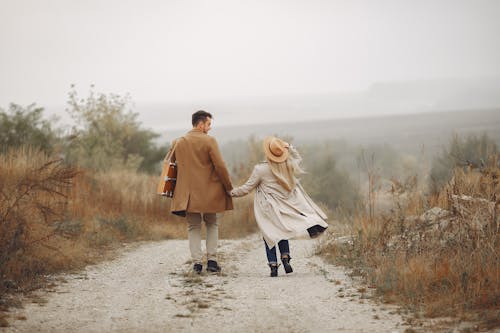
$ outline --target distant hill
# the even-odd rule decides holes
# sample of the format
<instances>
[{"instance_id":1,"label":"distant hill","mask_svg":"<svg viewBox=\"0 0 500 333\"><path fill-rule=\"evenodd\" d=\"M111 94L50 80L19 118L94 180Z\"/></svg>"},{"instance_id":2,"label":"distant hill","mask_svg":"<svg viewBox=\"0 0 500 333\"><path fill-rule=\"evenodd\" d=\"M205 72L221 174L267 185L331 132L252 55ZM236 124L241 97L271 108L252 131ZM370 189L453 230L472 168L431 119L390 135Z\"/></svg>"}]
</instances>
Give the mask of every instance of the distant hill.
<instances>
[{"instance_id":1,"label":"distant hill","mask_svg":"<svg viewBox=\"0 0 500 333\"><path fill-rule=\"evenodd\" d=\"M500 145L500 109L490 109L488 110L476 110L448 111L412 114L398 116L394 115L389 116L365 117L320 120L299 122L286 122L270 124L260 124L220 127L216 127L209 133L216 137L221 144L231 141L241 140L246 141L252 135L261 138L270 135L291 136L296 143L320 142L330 140L344 140L351 144L367 145L372 144L388 144L400 151L411 153L417 153L425 145L426 150L431 153L439 150L448 143L453 133L462 135L487 133L491 137ZM171 131L168 138L162 138L168 140L181 135L186 131Z\"/></svg>"},{"instance_id":2,"label":"distant hill","mask_svg":"<svg viewBox=\"0 0 500 333\"><path fill-rule=\"evenodd\" d=\"M214 128L211 133L222 143L234 140L246 140L251 134L260 137L273 134L292 136L296 141L318 141L342 139L355 144L389 144L396 148L410 152L418 151L424 144L429 152L438 149L448 142L453 132L462 134L486 132L500 144L500 78L454 78L406 81L380 82L374 84L364 91L348 93L331 93L299 94L276 96L261 96L242 98L230 98L214 101L194 101L182 104L150 105L140 110L141 118L156 131L162 133L161 141L170 140L189 130L189 121L191 113L197 109L205 109L214 114Z\"/></svg>"},{"instance_id":3,"label":"distant hill","mask_svg":"<svg viewBox=\"0 0 500 333\"><path fill-rule=\"evenodd\" d=\"M204 109L214 114L215 128L242 125L298 122L306 119L313 121L327 119L354 118L387 115L403 115L450 110L492 110L500 108L500 78L482 78L454 79L442 79L384 82L375 83L363 91L351 92L330 92L248 97L229 97L218 100L192 100L181 103L137 104L137 109L144 124L158 132L165 133L189 127L190 117L195 110Z\"/></svg>"}]
</instances>

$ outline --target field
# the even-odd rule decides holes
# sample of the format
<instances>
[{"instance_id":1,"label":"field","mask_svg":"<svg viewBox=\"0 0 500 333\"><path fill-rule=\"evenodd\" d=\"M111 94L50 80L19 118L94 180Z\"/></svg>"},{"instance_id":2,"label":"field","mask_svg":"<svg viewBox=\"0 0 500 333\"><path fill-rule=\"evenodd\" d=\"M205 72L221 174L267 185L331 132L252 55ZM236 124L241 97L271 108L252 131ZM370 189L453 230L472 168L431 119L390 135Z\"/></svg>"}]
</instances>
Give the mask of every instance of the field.
<instances>
[{"instance_id":1,"label":"field","mask_svg":"<svg viewBox=\"0 0 500 333\"><path fill-rule=\"evenodd\" d=\"M303 153L307 174L303 176L304 188L329 212L331 231L316 252L334 263L346 266L375 290L384 302L398 304L415 314L415 320L424 317L453 316L459 320L479 322L482 328L498 328L499 273L498 269L499 157L493 154L480 168L473 164L449 170L453 177L437 190L430 186L429 170L433 157L450 144L453 135L486 134L498 145L500 141L500 110L472 112L448 112L402 116L275 124L215 129L212 134L219 139L224 157L231 171L234 185L239 185L246 180L254 164L262 159L260 137L269 134L279 134L296 144ZM169 214L168 200L154 193L158 176L127 170L94 171L66 164L59 158L26 147L9 151L1 156L0 180L2 197L0 212L1 221L0 296L4 309L15 303L12 295L40 288L48 274L78 269L107 258L107 254L129 242L187 238L184 220ZM220 231L221 239L238 239L257 231L252 210L252 197L236 200L235 210L223 215Z\"/></svg>"}]
</instances>

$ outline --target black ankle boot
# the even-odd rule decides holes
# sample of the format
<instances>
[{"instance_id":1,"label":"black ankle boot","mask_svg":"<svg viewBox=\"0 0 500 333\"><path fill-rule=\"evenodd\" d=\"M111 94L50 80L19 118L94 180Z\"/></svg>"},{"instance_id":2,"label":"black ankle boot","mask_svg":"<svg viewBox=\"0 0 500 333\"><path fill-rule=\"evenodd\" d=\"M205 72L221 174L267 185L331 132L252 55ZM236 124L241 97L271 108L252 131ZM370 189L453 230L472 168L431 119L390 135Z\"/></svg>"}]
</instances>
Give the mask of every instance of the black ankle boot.
<instances>
[{"instance_id":1,"label":"black ankle boot","mask_svg":"<svg viewBox=\"0 0 500 333\"><path fill-rule=\"evenodd\" d=\"M208 260L207 265L207 270L208 272L217 273L221 271L221 268L215 260Z\"/></svg>"},{"instance_id":2,"label":"black ankle boot","mask_svg":"<svg viewBox=\"0 0 500 333\"><path fill-rule=\"evenodd\" d=\"M289 264L291 258L288 256L281 258L283 265L284 269L287 274L293 272L292 265L291 267L290 262Z\"/></svg>"},{"instance_id":3,"label":"black ankle boot","mask_svg":"<svg viewBox=\"0 0 500 333\"><path fill-rule=\"evenodd\" d=\"M274 263L273 264L269 264L270 270L271 270L270 275L272 277L277 277L278 273L278 264Z\"/></svg>"},{"instance_id":4,"label":"black ankle boot","mask_svg":"<svg viewBox=\"0 0 500 333\"><path fill-rule=\"evenodd\" d=\"M193 267L193 271L198 274L201 274L202 270L202 264L198 263L195 263Z\"/></svg>"}]
</instances>

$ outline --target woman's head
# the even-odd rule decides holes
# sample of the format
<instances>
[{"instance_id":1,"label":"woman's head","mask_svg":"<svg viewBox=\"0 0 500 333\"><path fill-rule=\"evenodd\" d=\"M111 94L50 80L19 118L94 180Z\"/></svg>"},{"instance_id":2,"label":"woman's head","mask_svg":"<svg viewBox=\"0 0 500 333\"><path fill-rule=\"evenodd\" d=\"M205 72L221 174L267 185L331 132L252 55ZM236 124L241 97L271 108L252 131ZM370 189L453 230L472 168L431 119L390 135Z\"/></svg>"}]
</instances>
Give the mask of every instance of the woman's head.
<instances>
[{"instance_id":1,"label":"woman's head","mask_svg":"<svg viewBox=\"0 0 500 333\"><path fill-rule=\"evenodd\" d=\"M289 155L289 150L288 152L289 145L288 143L274 136L266 137L263 142L263 146L264 152L268 161L277 163L281 163L286 161Z\"/></svg>"},{"instance_id":2,"label":"woman's head","mask_svg":"<svg viewBox=\"0 0 500 333\"><path fill-rule=\"evenodd\" d=\"M269 137L264 139L263 146L264 152L272 173L276 178L279 184L283 186L287 191L291 191L295 187L296 183L293 164L289 160L289 144L281 139L274 137Z\"/></svg>"}]
</instances>

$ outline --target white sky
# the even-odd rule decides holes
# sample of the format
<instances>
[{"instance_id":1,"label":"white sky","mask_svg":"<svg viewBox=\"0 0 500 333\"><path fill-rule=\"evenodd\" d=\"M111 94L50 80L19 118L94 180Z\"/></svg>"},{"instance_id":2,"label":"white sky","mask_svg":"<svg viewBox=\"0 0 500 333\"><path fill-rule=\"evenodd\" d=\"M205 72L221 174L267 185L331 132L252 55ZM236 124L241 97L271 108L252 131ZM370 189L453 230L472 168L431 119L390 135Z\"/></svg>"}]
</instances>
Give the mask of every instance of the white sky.
<instances>
[{"instance_id":1,"label":"white sky","mask_svg":"<svg viewBox=\"0 0 500 333\"><path fill-rule=\"evenodd\" d=\"M42 106L65 105L70 85L74 82L83 97L90 84L95 84L97 92L124 94L129 92L134 102L180 102L284 94L355 91L367 89L372 83L380 81L450 78L500 77L500 0L282 0L174 0L0 0L0 107L6 108L9 102L24 104L35 102Z\"/></svg>"}]
</instances>

